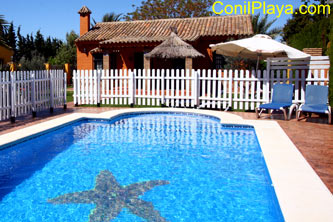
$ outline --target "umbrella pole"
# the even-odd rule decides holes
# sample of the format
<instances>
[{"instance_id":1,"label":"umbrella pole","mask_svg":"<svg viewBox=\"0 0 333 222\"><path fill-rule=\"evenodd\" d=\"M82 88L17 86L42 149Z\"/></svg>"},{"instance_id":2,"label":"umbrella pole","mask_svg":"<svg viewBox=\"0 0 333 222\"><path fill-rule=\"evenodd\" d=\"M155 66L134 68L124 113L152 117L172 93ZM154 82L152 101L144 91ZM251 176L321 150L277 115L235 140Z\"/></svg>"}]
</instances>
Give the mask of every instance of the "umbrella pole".
<instances>
[{"instance_id":1,"label":"umbrella pole","mask_svg":"<svg viewBox=\"0 0 333 222\"><path fill-rule=\"evenodd\" d=\"M259 64L259 60L260 56L258 55L257 59L256 70L256 75L257 75Z\"/></svg>"}]
</instances>

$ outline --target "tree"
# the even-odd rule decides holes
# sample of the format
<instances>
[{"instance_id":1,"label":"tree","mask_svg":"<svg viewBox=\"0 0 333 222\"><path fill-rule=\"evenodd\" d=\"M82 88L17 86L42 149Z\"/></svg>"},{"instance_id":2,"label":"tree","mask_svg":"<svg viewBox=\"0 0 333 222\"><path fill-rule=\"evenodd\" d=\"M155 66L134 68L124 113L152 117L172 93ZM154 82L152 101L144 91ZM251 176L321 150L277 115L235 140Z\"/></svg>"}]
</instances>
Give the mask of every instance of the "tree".
<instances>
[{"instance_id":1,"label":"tree","mask_svg":"<svg viewBox=\"0 0 333 222\"><path fill-rule=\"evenodd\" d=\"M75 43L75 38L76 40L79 36L73 31L70 31L72 32L66 34L66 43L62 44L62 45L57 52L57 54L53 57L49 59L49 63L53 65L63 65L67 63L68 63L72 66L76 66L76 52L77 54Z\"/></svg>"},{"instance_id":2,"label":"tree","mask_svg":"<svg viewBox=\"0 0 333 222\"><path fill-rule=\"evenodd\" d=\"M143 0L140 7L132 6L136 7L134 11L127 14L125 17L126 20L145 20L154 19L175 18L184 18L195 17L212 16L212 11L210 10L212 5L215 1L213 0Z\"/></svg>"},{"instance_id":3,"label":"tree","mask_svg":"<svg viewBox=\"0 0 333 222\"><path fill-rule=\"evenodd\" d=\"M287 42L287 44L290 44L290 40L291 36L302 31L306 25L307 25L313 21L313 17L309 14L304 14L303 16L300 12L299 14L299 9L296 9L294 14L293 14L291 19L288 19L286 24L285 24L283 28L282 33L283 40Z\"/></svg>"},{"instance_id":4,"label":"tree","mask_svg":"<svg viewBox=\"0 0 333 222\"><path fill-rule=\"evenodd\" d=\"M329 25L329 19L325 18L322 18L324 19L311 23L307 25L300 31L291 36L288 40L288 42L291 46L301 50L305 48L322 48L324 52L326 51L327 43L328 43Z\"/></svg>"},{"instance_id":5,"label":"tree","mask_svg":"<svg viewBox=\"0 0 333 222\"><path fill-rule=\"evenodd\" d=\"M54 51L57 52L54 50L53 49L51 37L49 37L45 40L44 47L44 52L45 58L49 58L55 55L54 52Z\"/></svg>"},{"instance_id":6,"label":"tree","mask_svg":"<svg viewBox=\"0 0 333 222\"><path fill-rule=\"evenodd\" d=\"M54 57L57 53L57 52L62 45L63 43L62 41L55 38L52 38L52 40L50 36L45 39L44 42L43 54L47 61L50 57Z\"/></svg>"},{"instance_id":7,"label":"tree","mask_svg":"<svg viewBox=\"0 0 333 222\"><path fill-rule=\"evenodd\" d=\"M34 38L33 43L34 47L38 53L44 55L45 53L45 41L43 36L40 31L41 30L38 30Z\"/></svg>"},{"instance_id":8,"label":"tree","mask_svg":"<svg viewBox=\"0 0 333 222\"><path fill-rule=\"evenodd\" d=\"M11 22L5 35L5 40L8 46L10 46L14 51L16 48L16 36L14 28L13 22Z\"/></svg>"},{"instance_id":9,"label":"tree","mask_svg":"<svg viewBox=\"0 0 333 222\"><path fill-rule=\"evenodd\" d=\"M22 57L25 57L26 60L31 60L33 50L34 51L35 51L34 42L33 42L34 40L32 35L28 35L25 37L21 35L20 31L20 27L19 26L17 33L18 40L17 45L17 57L19 61Z\"/></svg>"},{"instance_id":10,"label":"tree","mask_svg":"<svg viewBox=\"0 0 333 222\"><path fill-rule=\"evenodd\" d=\"M121 21L123 18L123 14L117 14L113 12L109 13L104 14L104 16L102 18L102 22L114 22ZM95 19L93 17L92 21L93 19L92 27L96 25L97 23Z\"/></svg>"},{"instance_id":11,"label":"tree","mask_svg":"<svg viewBox=\"0 0 333 222\"><path fill-rule=\"evenodd\" d=\"M302 0L302 2L304 2L307 6L308 4L309 3L314 2L318 2L319 4L323 4L323 5L331 3L330 2L330 0L311 0L313 1L309 0Z\"/></svg>"},{"instance_id":12,"label":"tree","mask_svg":"<svg viewBox=\"0 0 333 222\"><path fill-rule=\"evenodd\" d=\"M42 57L46 61L51 57L55 56L57 52L57 50L61 47L62 43L62 41L55 38L51 39L51 37L44 38L44 37L39 30L37 32L34 37L32 34L27 34L26 37L22 36L20 32L20 26L17 31L17 40L16 44L17 48L16 55L16 61L19 61L23 56L25 61L29 61L32 60L33 56L37 56Z\"/></svg>"},{"instance_id":13,"label":"tree","mask_svg":"<svg viewBox=\"0 0 333 222\"><path fill-rule=\"evenodd\" d=\"M117 14L113 12L109 13L107 13L103 16L102 21L103 22L110 22L121 21L122 19L123 14Z\"/></svg>"},{"instance_id":14,"label":"tree","mask_svg":"<svg viewBox=\"0 0 333 222\"><path fill-rule=\"evenodd\" d=\"M22 56L23 58L23 49L25 44L24 40L25 41L24 37L21 35L20 30L21 30L20 25L17 30L17 44L16 42L17 47L17 51L16 55L18 59L19 60Z\"/></svg>"},{"instance_id":15,"label":"tree","mask_svg":"<svg viewBox=\"0 0 333 222\"><path fill-rule=\"evenodd\" d=\"M11 47L14 51L13 61L23 63L22 67L25 69L37 69L43 66L44 68L44 62L48 60L51 57L55 56L58 50L63 44L61 40L54 38L49 37L45 39L39 29L34 36L32 33L25 36L21 36L21 27L18 28L16 33L13 22L12 21L9 25L2 15L0 15L0 37L2 42ZM29 62L34 65L28 65Z\"/></svg>"},{"instance_id":16,"label":"tree","mask_svg":"<svg viewBox=\"0 0 333 222\"><path fill-rule=\"evenodd\" d=\"M280 28L274 28L270 29L272 25L276 22L277 19L273 19L272 21L268 21L268 14L267 14L263 17L260 20L260 12L252 17L252 23L254 35L257 34L265 34L271 36L272 38L276 38L280 33L281 35L282 29Z\"/></svg>"},{"instance_id":17,"label":"tree","mask_svg":"<svg viewBox=\"0 0 333 222\"><path fill-rule=\"evenodd\" d=\"M5 20L3 15L0 15L0 38L3 38L4 35L6 30L7 30L8 26L8 22Z\"/></svg>"},{"instance_id":18,"label":"tree","mask_svg":"<svg viewBox=\"0 0 333 222\"><path fill-rule=\"evenodd\" d=\"M328 41L328 37L330 32L329 20L330 18L324 15L314 14L313 15L307 14L302 15L301 13L294 13L291 19L288 20L283 29L283 39L290 45L296 48L301 50L304 48L311 48L315 47L322 48L325 53ZM298 8L296 12L300 10Z\"/></svg>"},{"instance_id":19,"label":"tree","mask_svg":"<svg viewBox=\"0 0 333 222\"><path fill-rule=\"evenodd\" d=\"M34 42L34 38L31 32L30 36L28 33L27 35L26 38L26 44L24 52L25 50L25 56L30 60L31 60L33 56L33 55L32 51L33 52L36 50ZM37 56L37 53L36 54Z\"/></svg>"},{"instance_id":20,"label":"tree","mask_svg":"<svg viewBox=\"0 0 333 222\"><path fill-rule=\"evenodd\" d=\"M19 62L21 66L20 67L21 70L41 70L45 69L45 58L41 55L35 50L36 51L31 52L31 59L27 59L27 58L23 56L20 60Z\"/></svg>"},{"instance_id":21,"label":"tree","mask_svg":"<svg viewBox=\"0 0 333 222\"><path fill-rule=\"evenodd\" d=\"M117 14L113 12L109 13L104 14L104 16L102 18L102 22L114 22L121 21L123 18L123 14ZM92 27L96 25L97 23L94 18L92 19L93 21Z\"/></svg>"}]
</instances>

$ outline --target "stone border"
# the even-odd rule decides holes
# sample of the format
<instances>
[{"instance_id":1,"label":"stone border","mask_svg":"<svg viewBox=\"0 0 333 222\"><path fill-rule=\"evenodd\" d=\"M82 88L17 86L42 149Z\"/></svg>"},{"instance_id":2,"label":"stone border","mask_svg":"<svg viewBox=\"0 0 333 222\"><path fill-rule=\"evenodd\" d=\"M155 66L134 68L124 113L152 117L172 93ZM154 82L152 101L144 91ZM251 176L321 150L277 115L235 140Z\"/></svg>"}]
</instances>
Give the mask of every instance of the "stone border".
<instances>
[{"instance_id":1,"label":"stone border","mask_svg":"<svg viewBox=\"0 0 333 222\"><path fill-rule=\"evenodd\" d=\"M235 124L250 125L254 127L267 165L284 218L287 221L322 221L332 221L333 215L333 196L331 193L279 125L276 121L258 120L245 120L238 116L230 113L204 110L167 108L143 108L139 109L131 109L113 110L98 114L80 113L76 113L61 117L8 133L0 136L0 146L8 144L46 131L83 118L109 118L128 113L142 112L169 112L192 113L209 115L219 118L223 124Z\"/></svg>"}]
</instances>

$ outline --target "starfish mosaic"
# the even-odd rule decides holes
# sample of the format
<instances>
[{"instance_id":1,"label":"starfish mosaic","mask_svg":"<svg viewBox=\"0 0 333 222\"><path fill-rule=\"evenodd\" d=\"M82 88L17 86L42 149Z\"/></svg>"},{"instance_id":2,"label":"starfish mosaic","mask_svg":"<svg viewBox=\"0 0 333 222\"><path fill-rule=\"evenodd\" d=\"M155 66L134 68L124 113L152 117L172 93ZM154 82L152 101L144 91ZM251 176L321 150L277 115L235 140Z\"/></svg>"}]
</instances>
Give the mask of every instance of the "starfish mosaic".
<instances>
[{"instance_id":1,"label":"starfish mosaic","mask_svg":"<svg viewBox=\"0 0 333 222\"><path fill-rule=\"evenodd\" d=\"M166 221L154 207L152 203L139 199L139 197L156 186L167 185L170 181L160 180L155 180L131 184L127 186L123 186L118 183L112 173L108 169L100 172L96 179L96 184L94 189L85 191L65 194L47 201L50 203L55 204L96 204L96 208L92 212L89 217L89 222L108 222L113 219L116 218L123 208L127 208L131 213L136 215L149 221L158 222L164 222Z\"/></svg>"}]
</instances>

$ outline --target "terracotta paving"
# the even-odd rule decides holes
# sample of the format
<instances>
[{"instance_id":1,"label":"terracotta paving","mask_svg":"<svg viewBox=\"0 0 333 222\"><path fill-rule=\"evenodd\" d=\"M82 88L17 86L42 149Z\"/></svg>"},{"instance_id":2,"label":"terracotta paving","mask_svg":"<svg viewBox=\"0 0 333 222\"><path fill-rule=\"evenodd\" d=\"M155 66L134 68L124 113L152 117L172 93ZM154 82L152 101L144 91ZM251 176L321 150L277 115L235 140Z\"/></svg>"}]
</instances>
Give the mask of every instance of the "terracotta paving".
<instances>
[{"instance_id":1,"label":"terracotta paving","mask_svg":"<svg viewBox=\"0 0 333 222\"><path fill-rule=\"evenodd\" d=\"M298 122L293 118L289 121L282 120L282 115L276 113L272 118L279 123L279 124L307 160L329 189L333 194L333 125L327 124L327 118L313 115L312 118L304 119ZM110 108L78 107L74 107L72 103L68 103L68 110L56 109L52 115L48 112L37 113L39 114L35 119L30 116L18 119L14 125L7 121L0 122L0 135L19 129L52 119L67 115L74 112L99 113L116 109L122 109L120 108ZM232 112L246 119L256 119L255 114L248 112Z\"/></svg>"}]
</instances>

